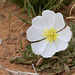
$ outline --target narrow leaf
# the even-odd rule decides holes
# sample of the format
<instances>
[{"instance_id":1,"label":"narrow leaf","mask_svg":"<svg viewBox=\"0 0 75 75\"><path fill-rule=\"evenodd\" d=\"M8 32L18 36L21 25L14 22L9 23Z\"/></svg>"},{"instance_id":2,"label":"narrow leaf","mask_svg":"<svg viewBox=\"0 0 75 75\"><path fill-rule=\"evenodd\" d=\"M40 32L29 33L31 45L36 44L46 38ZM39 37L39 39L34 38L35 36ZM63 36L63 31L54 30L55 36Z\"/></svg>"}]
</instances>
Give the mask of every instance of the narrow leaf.
<instances>
[{"instance_id":1,"label":"narrow leaf","mask_svg":"<svg viewBox=\"0 0 75 75\"><path fill-rule=\"evenodd\" d=\"M68 75L70 75L71 74L70 69L65 63L64 65L64 69Z\"/></svg>"},{"instance_id":2,"label":"narrow leaf","mask_svg":"<svg viewBox=\"0 0 75 75\"><path fill-rule=\"evenodd\" d=\"M18 50L23 54L23 53L19 48Z\"/></svg>"},{"instance_id":3,"label":"narrow leaf","mask_svg":"<svg viewBox=\"0 0 75 75\"><path fill-rule=\"evenodd\" d=\"M9 14L9 25L10 23L11 12Z\"/></svg>"},{"instance_id":4,"label":"narrow leaf","mask_svg":"<svg viewBox=\"0 0 75 75\"><path fill-rule=\"evenodd\" d=\"M20 39L20 46L22 49L22 41Z\"/></svg>"},{"instance_id":5,"label":"narrow leaf","mask_svg":"<svg viewBox=\"0 0 75 75\"><path fill-rule=\"evenodd\" d=\"M30 25L32 25L30 23L20 17L16 15L19 19L25 22Z\"/></svg>"},{"instance_id":6,"label":"narrow leaf","mask_svg":"<svg viewBox=\"0 0 75 75\"><path fill-rule=\"evenodd\" d=\"M41 15L41 3L40 1L39 8L39 15Z\"/></svg>"},{"instance_id":7,"label":"narrow leaf","mask_svg":"<svg viewBox=\"0 0 75 75\"><path fill-rule=\"evenodd\" d=\"M36 65L37 67L43 64L44 60L45 59L41 58L37 61Z\"/></svg>"},{"instance_id":8,"label":"narrow leaf","mask_svg":"<svg viewBox=\"0 0 75 75\"><path fill-rule=\"evenodd\" d=\"M34 16L36 16L36 14L33 7L30 3L29 0L27 0L27 1L31 8Z\"/></svg>"}]
</instances>

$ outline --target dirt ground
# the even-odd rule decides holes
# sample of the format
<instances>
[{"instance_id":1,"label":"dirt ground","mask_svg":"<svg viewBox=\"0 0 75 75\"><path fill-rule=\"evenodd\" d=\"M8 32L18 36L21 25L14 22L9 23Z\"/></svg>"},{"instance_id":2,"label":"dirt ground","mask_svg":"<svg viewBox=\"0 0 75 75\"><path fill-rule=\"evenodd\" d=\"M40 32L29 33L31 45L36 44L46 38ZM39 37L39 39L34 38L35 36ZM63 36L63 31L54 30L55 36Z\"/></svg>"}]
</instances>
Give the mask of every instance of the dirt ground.
<instances>
[{"instance_id":1,"label":"dirt ground","mask_svg":"<svg viewBox=\"0 0 75 75\"><path fill-rule=\"evenodd\" d=\"M14 64L13 62L12 65L9 61L12 57L17 56L21 56L21 54L18 50L20 47L20 41L18 40L21 40L23 44L23 49L22 49L24 52L25 48L25 47L28 43L27 39L26 41L26 31L29 27L29 25L25 24L23 23L25 22L23 22L16 17L15 14L16 14L23 18L24 19L28 19L28 17L24 15L27 15L26 11L25 13L22 13L22 9L18 8L17 9L15 5L7 5L9 4L6 5L2 7L0 7L0 37L3 41L1 45L0 46L0 65L2 65L2 66L11 70L17 71L20 70L18 71L29 72L35 72L33 69L32 65L27 66L29 65ZM9 14L11 11L11 17L10 24L11 22L10 27L9 29ZM7 75L7 73L2 71L1 69L0 71L0 75ZM75 69L73 69L71 70L72 74L75 73ZM17 21L16 24L15 22L12 26L11 24L15 21ZM67 75L65 72L61 75ZM25 32L25 33L23 36L22 31ZM67 9L70 10L70 9L72 5L70 5L70 8ZM71 12L74 13L75 13L75 11ZM22 27L22 28L19 27L23 26ZM10 37L9 35L10 32ZM62 12L64 12L63 10ZM20 20L18 21L17 20Z\"/></svg>"}]
</instances>

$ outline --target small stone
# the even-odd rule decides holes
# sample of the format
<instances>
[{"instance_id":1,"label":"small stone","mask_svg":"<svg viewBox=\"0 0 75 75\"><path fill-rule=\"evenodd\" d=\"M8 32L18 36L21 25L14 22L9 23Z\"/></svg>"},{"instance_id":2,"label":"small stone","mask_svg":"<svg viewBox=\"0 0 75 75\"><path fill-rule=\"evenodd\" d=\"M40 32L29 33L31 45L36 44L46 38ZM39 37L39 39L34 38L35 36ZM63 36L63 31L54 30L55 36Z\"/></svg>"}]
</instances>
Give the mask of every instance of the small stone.
<instances>
[{"instance_id":1,"label":"small stone","mask_svg":"<svg viewBox=\"0 0 75 75\"><path fill-rule=\"evenodd\" d=\"M21 36L25 35L25 31L23 29L20 34Z\"/></svg>"},{"instance_id":2,"label":"small stone","mask_svg":"<svg viewBox=\"0 0 75 75\"><path fill-rule=\"evenodd\" d=\"M18 49L17 51L16 49L16 53L19 53Z\"/></svg>"},{"instance_id":3,"label":"small stone","mask_svg":"<svg viewBox=\"0 0 75 75\"><path fill-rule=\"evenodd\" d=\"M0 46L2 43L2 39L0 39Z\"/></svg>"}]
</instances>

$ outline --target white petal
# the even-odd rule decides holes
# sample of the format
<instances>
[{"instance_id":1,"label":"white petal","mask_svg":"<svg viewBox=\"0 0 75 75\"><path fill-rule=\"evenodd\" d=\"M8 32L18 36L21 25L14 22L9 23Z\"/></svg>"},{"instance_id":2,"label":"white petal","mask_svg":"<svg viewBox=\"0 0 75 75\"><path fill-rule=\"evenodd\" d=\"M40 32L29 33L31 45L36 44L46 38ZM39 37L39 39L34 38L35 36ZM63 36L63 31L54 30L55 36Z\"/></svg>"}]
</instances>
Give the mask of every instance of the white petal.
<instances>
[{"instance_id":1,"label":"white petal","mask_svg":"<svg viewBox=\"0 0 75 75\"><path fill-rule=\"evenodd\" d=\"M65 23L63 17L64 16L60 13L58 13L55 15L55 19L54 26L53 28L58 30L56 31L58 31L64 28L65 27Z\"/></svg>"},{"instance_id":2,"label":"white petal","mask_svg":"<svg viewBox=\"0 0 75 75\"><path fill-rule=\"evenodd\" d=\"M49 41L41 54L44 58L48 58L52 57L52 54L53 56L56 52L56 47L54 43L51 43Z\"/></svg>"},{"instance_id":3,"label":"white petal","mask_svg":"<svg viewBox=\"0 0 75 75\"><path fill-rule=\"evenodd\" d=\"M63 50L64 50L68 47L68 43L59 39L57 39L57 41L55 43L57 52Z\"/></svg>"},{"instance_id":4,"label":"white petal","mask_svg":"<svg viewBox=\"0 0 75 75\"><path fill-rule=\"evenodd\" d=\"M34 42L32 41L37 41L43 39L45 37L41 35L43 35L43 31L33 26L31 26L27 31L27 38L28 40Z\"/></svg>"},{"instance_id":5,"label":"white petal","mask_svg":"<svg viewBox=\"0 0 75 75\"><path fill-rule=\"evenodd\" d=\"M58 33L59 34L58 38L66 42L69 42L72 36L72 32L70 31L70 27L68 25L67 27Z\"/></svg>"},{"instance_id":6,"label":"white petal","mask_svg":"<svg viewBox=\"0 0 75 75\"><path fill-rule=\"evenodd\" d=\"M44 29L42 28L47 28L47 26L45 22L45 21L42 16L38 16L32 19L32 26L34 26L42 30Z\"/></svg>"},{"instance_id":7,"label":"white petal","mask_svg":"<svg viewBox=\"0 0 75 75\"><path fill-rule=\"evenodd\" d=\"M55 25L54 24L55 16L55 13L52 11L48 10L44 10L42 13L42 15L45 20L45 21L49 28L50 30L51 26Z\"/></svg>"},{"instance_id":8,"label":"white petal","mask_svg":"<svg viewBox=\"0 0 75 75\"><path fill-rule=\"evenodd\" d=\"M32 50L35 54L39 54L38 55L42 53L47 43L45 40L42 41L34 43L31 44Z\"/></svg>"}]
</instances>

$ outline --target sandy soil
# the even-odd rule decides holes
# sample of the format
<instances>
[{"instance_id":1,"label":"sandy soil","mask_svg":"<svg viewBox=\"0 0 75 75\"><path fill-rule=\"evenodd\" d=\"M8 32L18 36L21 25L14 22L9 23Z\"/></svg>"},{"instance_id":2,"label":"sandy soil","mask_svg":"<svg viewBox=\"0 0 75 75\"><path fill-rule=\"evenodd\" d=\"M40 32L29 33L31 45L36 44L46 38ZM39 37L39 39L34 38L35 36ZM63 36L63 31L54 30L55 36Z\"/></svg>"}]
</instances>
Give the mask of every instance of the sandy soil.
<instances>
[{"instance_id":1,"label":"sandy soil","mask_svg":"<svg viewBox=\"0 0 75 75\"><path fill-rule=\"evenodd\" d=\"M27 66L27 70L25 67L24 69L24 65L16 64L11 64L9 61L12 57L17 56L21 56L21 53L17 50L20 48L20 44L19 39L22 41L23 45L23 50L22 48L23 52L25 49L25 45L29 43L26 41L26 30L28 29L29 25L25 24L19 31L17 31L21 26L21 25L25 23L21 21L19 21L17 22L10 27L10 40L8 36L9 36L9 16L8 18L10 11L11 13L11 20L10 21L11 23L15 21L16 20L20 20L14 15L16 14L20 16L25 19L27 19L27 17L23 15L26 15L26 13L24 14L21 13L22 9L16 8L17 7L13 5L13 6L6 5L6 6L2 8L1 6L0 11L0 37L3 41L1 46L0 44L0 65L2 65L4 67L8 68L8 69L17 71L18 70L27 72L28 71L32 72L30 71L32 71L32 67ZM25 31L25 35L21 35L22 30L23 31ZM0 70L0 75L2 75L1 72ZM5 73L4 75L6 75Z\"/></svg>"},{"instance_id":2,"label":"sandy soil","mask_svg":"<svg viewBox=\"0 0 75 75\"><path fill-rule=\"evenodd\" d=\"M11 26L10 25L10 30L9 27L9 16L8 18L10 11L11 13L11 18L10 23L15 22L13 21L20 20L14 15L16 14L23 18L24 19L28 19L28 17L24 16L28 14L25 12L26 13L22 13L22 9L18 8L17 9L15 5L7 5L9 4L6 5L4 7L0 7L0 37L3 41L1 45L0 46L0 65L2 65L2 66L11 70L17 71L20 70L18 71L30 72L34 72L34 71L31 65L29 67L28 65L14 64L15 63L11 64L9 61L10 59L15 56L21 56L21 54L18 50L20 47L20 43L19 39L22 41L23 45L23 49L22 49L24 52L25 48L25 47L28 43L27 39L26 41L26 31L28 29L29 25L25 24L18 32L17 30L25 23L21 21L19 21L15 23ZM3 73L1 69L0 71L0 75L7 75L7 73L5 72ZM21 35L21 32L24 31L25 33L24 35ZM75 69L74 70L73 68L72 73L75 73ZM67 75L65 72L61 75ZM9 29L10 31L10 39L9 36ZM74 11L73 12L74 14Z\"/></svg>"}]
</instances>

